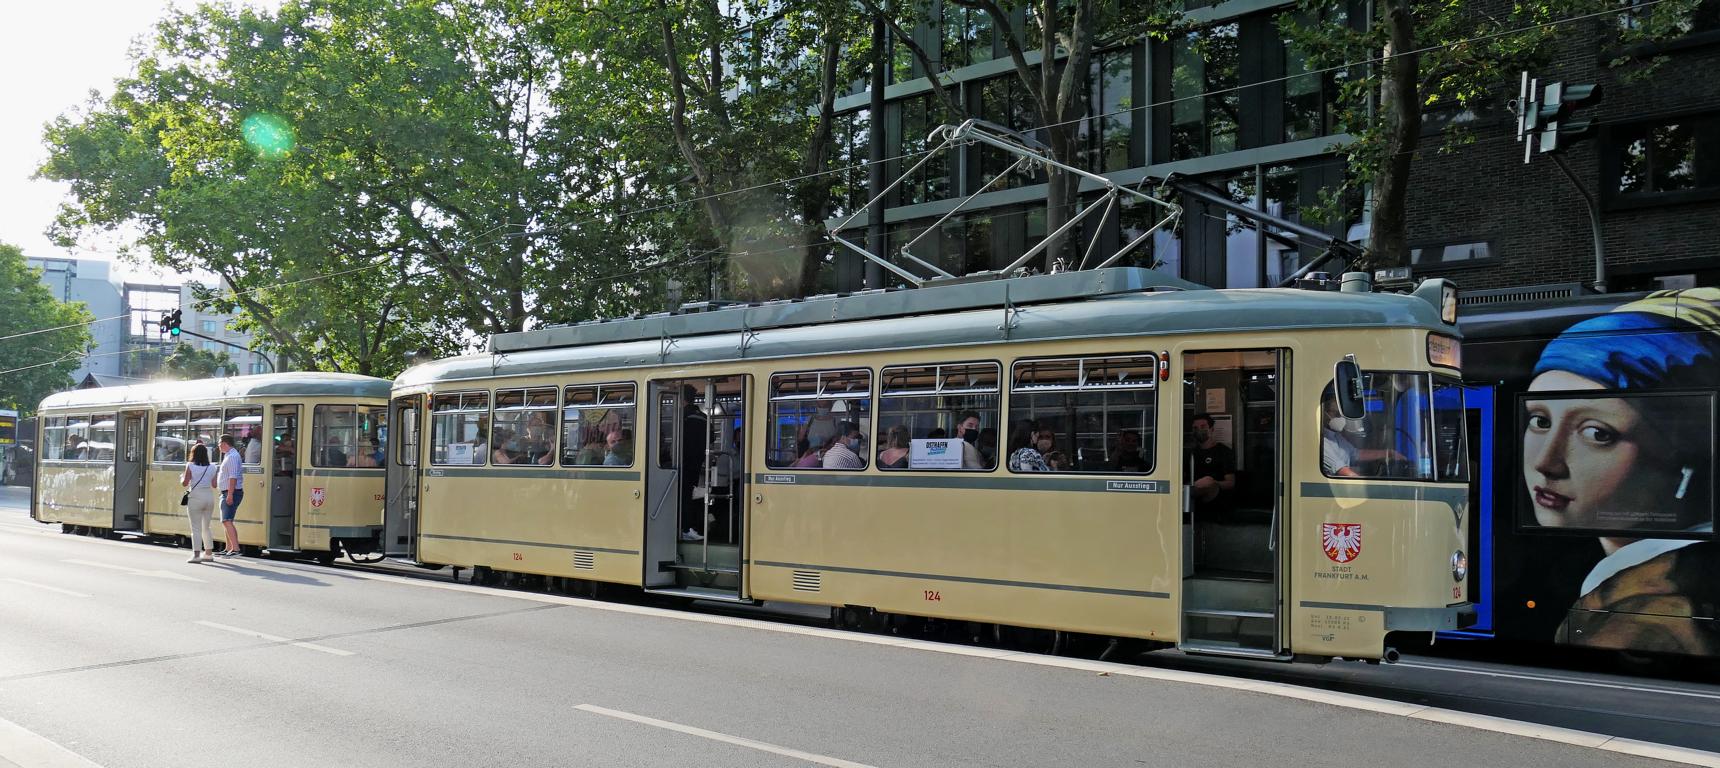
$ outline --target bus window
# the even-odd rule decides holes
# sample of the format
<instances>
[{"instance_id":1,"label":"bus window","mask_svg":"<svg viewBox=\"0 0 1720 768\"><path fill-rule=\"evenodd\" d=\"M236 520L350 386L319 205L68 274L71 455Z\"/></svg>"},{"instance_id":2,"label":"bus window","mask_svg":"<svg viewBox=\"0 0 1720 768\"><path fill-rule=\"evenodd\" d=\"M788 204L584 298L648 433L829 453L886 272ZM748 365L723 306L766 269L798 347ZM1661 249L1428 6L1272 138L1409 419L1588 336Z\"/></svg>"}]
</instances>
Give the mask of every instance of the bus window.
<instances>
[{"instance_id":1,"label":"bus window","mask_svg":"<svg viewBox=\"0 0 1720 768\"><path fill-rule=\"evenodd\" d=\"M880 370L878 429L888 437L892 428L899 427L906 431L909 447L907 469L989 471L997 466L997 430L1000 402L1000 365L988 362L888 367Z\"/></svg>"},{"instance_id":2,"label":"bus window","mask_svg":"<svg viewBox=\"0 0 1720 768\"><path fill-rule=\"evenodd\" d=\"M552 388L497 390L490 439L491 453L490 460L493 465L545 465L554 463L555 441L555 418L557 403L556 390Z\"/></svg>"},{"instance_id":3,"label":"bus window","mask_svg":"<svg viewBox=\"0 0 1720 768\"><path fill-rule=\"evenodd\" d=\"M181 463L188 460L188 415L186 411L163 411L157 413L154 443L154 461L158 463Z\"/></svg>"},{"instance_id":4,"label":"bus window","mask_svg":"<svg viewBox=\"0 0 1720 768\"><path fill-rule=\"evenodd\" d=\"M1145 474L1153 469L1155 458L1156 355L1143 355L1018 361L1012 368L1010 426L1007 463L1011 472L1081 472Z\"/></svg>"},{"instance_id":5,"label":"bus window","mask_svg":"<svg viewBox=\"0 0 1720 768\"><path fill-rule=\"evenodd\" d=\"M1321 397L1321 466L1325 476L1405 480L1435 480L1430 430L1429 374L1417 373L1362 371L1364 416L1360 419L1346 419L1340 412L1332 386L1328 384Z\"/></svg>"},{"instance_id":6,"label":"bus window","mask_svg":"<svg viewBox=\"0 0 1720 768\"><path fill-rule=\"evenodd\" d=\"M438 394L432 399L431 416L432 464L469 466L485 464L487 454L488 412L489 392L473 392Z\"/></svg>"},{"instance_id":7,"label":"bus window","mask_svg":"<svg viewBox=\"0 0 1720 768\"><path fill-rule=\"evenodd\" d=\"M261 461L264 440L262 426L262 408L259 406L227 407L224 429L224 433L231 436L244 464L258 465Z\"/></svg>"},{"instance_id":8,"label":"bus window","mask_svg":"<svg viewBox=\"0 0 1720 768\"><path fill-rule=\"evenodd\" d=\"M631 383L569 386L564 391L561 431L561 465L566 466L594 466L631 467L634 461L635 399L635 385Z\"/></svg>"},{"instance_id":9,"label":"bus window","mask_svg":"<svg viewBox=\"0 0 1720 768\"><path fill-rule=\"evenodd\" d=\"M863 369L777 374L771 377L769 430L766 465L774 469L787 468L864 469L872 452L866 449L866 437L871 432L871 371ZM902 466L906 466L906 451L902 450Z\"/></svg>"}]
</instances>

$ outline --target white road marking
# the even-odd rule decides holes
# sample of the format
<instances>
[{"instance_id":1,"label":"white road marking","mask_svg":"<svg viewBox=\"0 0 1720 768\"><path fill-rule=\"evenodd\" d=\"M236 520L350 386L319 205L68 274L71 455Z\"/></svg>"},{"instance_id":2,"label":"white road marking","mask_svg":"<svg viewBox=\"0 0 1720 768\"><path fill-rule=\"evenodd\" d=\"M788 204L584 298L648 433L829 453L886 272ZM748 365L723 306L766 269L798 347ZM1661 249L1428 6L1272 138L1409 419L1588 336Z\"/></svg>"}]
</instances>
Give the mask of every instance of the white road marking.
<instances>
[{"instance_id":1,"label":"white road marking","mask_svg":"<svg viewBox=\"0 0 1720 768\"><path fill-rule=\"evenodd\" d=\"M582 703L574 708L586 712L629 721L729 744L736 745L834 768L875 768L870 765L807 752L777 745L649 717Z\"/></svg>"},{"instance_id":2,"label":"white road marking","mask_svg":"<svg viewBox=\"0 0 1720 768\"><path fill-rule=\"evenodd\" d=\"M1497 671L1456 666L1415 662L1399 662L1394 666L1495 677L1564 684L1647 693L1671 695L1716 700L1720 700L1720 694L1678 690L1674 688L1589 681L1559 676Z\"/></svg>"},{"instance_id":3,"label":"white road marking","mask_svg":"<svg viewBox=\"0 0 1720 768\"><path fill-rule=\"evenodd\" d=\"M1372 697L1318 690L1289 684L1267 683L1212 674L1154 669L1114 663L1070 659L1025 653L1004 652L993 660L1052 667L1104 671L1119 676L1242 690L1392 715L1432 720L1479 730L1513 734L1690 765L1720 768L1720 753L1633 740L1408 704ZM443 590L707 624L730 626L784 634L795 634L956 655L980 656L963 647L900 638L734 617L704 614L554 595L503 591L465 584L432 581L380 573L343 569L341 573L350 577L412 587ZM132 551L157 551L166 556L181 557L183 551L137 547L117 541L89 540L82 543L128 548ZM317 572L322 568L277 562L268 564L286 570Z\"/></svg>"},{"instance_id":4,"label":"white road marking","mask_svg":"<svg viewBox=\"0 0 1720 768\"><path fill-rule=\"evenodd\" d=\"M146 570L95 561L76 559L66 559L61 562L118 571L134 575L200 583L205 583L202 579L167 570Z\"/></svg>"},{"instance_id":5,"label":"white road marking","mask_svg":"<svg viewBox=\"0 0 1720 768\"><path fill-rule=\"evenodd\" d=\"M101 768L99 765L11 721L0 718L0 764L22 768Z\"/></svg>"},{"instance_id":6,"label":"white road marking","mask_svg":"<svg viewBox=\"0 0 1720 768\"><path fill-rule=\"evenodd\" d=\"M69 596L83 598L90 598L91 595L44 584L13 578L5 578L4 581L53 592Z\"/></svg>"},{"instance_id":7,"label":"white road marking","mask_svg":"<svg viewBox=\"0 0 1720 768\"><path fill-rule=\"evenodd\" d=\"M293 641L289 638L277 636L246 629L203 620L199 620L194 623L204 626L234 633L253 637L273 642L286 643L299 647L339 656L351 656L356 654L352 652L311 643Z\"/></svg>"}]
</instances>

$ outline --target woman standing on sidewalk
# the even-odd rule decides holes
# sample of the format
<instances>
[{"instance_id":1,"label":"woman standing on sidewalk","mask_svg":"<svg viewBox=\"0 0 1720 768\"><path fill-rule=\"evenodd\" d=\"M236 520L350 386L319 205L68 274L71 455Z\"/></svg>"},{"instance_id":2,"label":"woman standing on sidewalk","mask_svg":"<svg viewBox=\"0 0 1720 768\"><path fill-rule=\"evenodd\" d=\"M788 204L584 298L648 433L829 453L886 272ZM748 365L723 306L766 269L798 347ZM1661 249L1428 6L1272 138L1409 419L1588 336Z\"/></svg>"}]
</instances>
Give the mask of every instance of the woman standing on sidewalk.
<instances>
[{"instance_id":1,"label":"woman standing on sidewalk","mask_svg":"<svg viewBox=\"0 0 1720 768\"><path fill-rule=\"evenodd\" d=\"M215 502L215 488L217 468L210 463L208 447L200 443L193 447L191 458L182 475L182 486L187 488L188 497L186 507L190 521L192 556L187 562L194 563L213 561L212 540L209 528Z\"/></svg>"}]
</instances>

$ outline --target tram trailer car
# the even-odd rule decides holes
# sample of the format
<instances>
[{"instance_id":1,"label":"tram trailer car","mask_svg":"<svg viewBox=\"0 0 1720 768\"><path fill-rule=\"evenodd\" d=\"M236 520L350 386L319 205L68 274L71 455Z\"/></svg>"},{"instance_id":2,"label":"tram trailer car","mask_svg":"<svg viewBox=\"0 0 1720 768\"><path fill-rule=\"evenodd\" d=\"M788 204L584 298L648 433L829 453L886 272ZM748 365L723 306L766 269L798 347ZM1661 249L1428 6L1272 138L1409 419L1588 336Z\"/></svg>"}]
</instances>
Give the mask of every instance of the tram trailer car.
<instances>
[{"instance_id":1,"label":"tram trailer car","mask_svg":"<svg viewBox=\"0 0 1720 768\"><path fill-rule=\"evenodd\" d=\"M181 501L181 475L196 441L209 447L211 464L220 462L218 441L222 434L234 436L244 469L243 497L236 520L239 546L315 556L329 562L343 549L354 554L373 552L379 541L383 500L388 380L351 374L296 372L68 391L45 398L38 411L42 429L31 515L40 522L105 533L189 537L189 520ZM218 540L226 538L217 516L211 532Z\"/></svg>"},{"instance_id":2,"label":"tram trailer car","mask_svg":"<svg viewBox=\"0 0 1720 768\"><path fill-rule=\"evenodd\" d=\"M488 352L419 364L394 383L385 553L440 564L628 585L701 600L772 601L1146 640L1196 651L1284 659L1303 657L1393 658L1392 633L1457 629L1466 621L1468 503L1453 288L1434 281L1412 296L1291 290L1210 290L1143 269L1107 269L555 327L493 337ZM1234 488L1196 481L1189 424L1198 412L1209 436L1232 449Z\"/></svg>"},{"instance_id":3,"label":"tram trailer car","mask_svg":"<svg viewBox=\"0 0 1720 768\"><path fill-rule=\"evenodd\" d=\"M1478 522L1470 549L1479 555L1470 591L1477 606L1478 623L1458 636L1720 660L1720 543L1714 536L1715 421L1720 380L1720 289L1701 288L1651 293L1611 294L1481 305L1462 308L1467 408L1479 478L1475 491Z\"/></svg>"}]
</instances>

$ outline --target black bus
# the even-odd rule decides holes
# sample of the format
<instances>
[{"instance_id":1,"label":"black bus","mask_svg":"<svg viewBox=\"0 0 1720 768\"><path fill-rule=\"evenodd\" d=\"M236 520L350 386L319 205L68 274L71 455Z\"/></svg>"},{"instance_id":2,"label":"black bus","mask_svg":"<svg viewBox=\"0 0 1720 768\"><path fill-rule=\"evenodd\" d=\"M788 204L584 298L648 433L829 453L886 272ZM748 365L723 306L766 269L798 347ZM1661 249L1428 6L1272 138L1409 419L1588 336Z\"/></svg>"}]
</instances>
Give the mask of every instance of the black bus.
<instances>
[{"instance_id":1,"label":"black bus","mask_svg":"<svg viewBox=\"0 0 1720 768\"><path fill-rule=\"evenodd\" d=\"M1720 410L1720 287L1677 291L1600 295L1466 307L1460 316L1472 463L1479 469L1473 489L1471 596L1478 608L1477 624L1456 635L1620 651L1720 658L1720 541L1715 538L1716 415Z\"/></svg>"}]
</instances>

